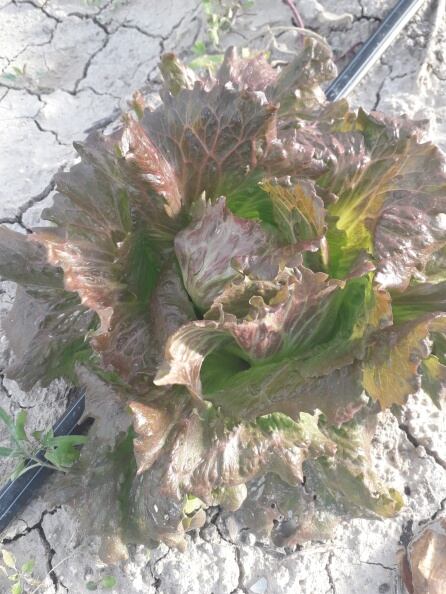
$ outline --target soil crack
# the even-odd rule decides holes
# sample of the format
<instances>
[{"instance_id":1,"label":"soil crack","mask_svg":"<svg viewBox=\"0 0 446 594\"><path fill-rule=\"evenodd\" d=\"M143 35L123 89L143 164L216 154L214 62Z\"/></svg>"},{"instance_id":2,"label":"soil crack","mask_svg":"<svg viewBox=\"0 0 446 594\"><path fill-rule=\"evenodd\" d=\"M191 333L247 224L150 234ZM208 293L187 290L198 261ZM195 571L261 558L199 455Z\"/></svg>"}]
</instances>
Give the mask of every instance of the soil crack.
<instances>
[{"instance_id":1,"label":"soil crack","mask_svg":"<svg viewBox=\"0 0 446 594\"><path fill-rule=\"evenodd\" d=\"M334 579L332 573L331 568L331 564L334 557L334 553L330 552L325 568L330 586L330 592L332 592L332 594L336 594L336 588Z\"/></svg>"},{"instance_id":2,"label":"soil crack","mask_svg":"<svg viewBox=\"0 0 446 594\"><path fill-rule=\"evenodd\" d=\"M26 525L26 527L24 530L16 534L12 537L2 539L1 542L5 545L13 543L29 534L32 530L37 530L42 527L43 519L48 515L54 515L62 506L57 506L49 510L44 510L39 519L37 523L36 523L31 526ZM26 524L26 521L21 518L16 518L21 521L22 521Z\"/></svg>"},{"instance_id":3,"label":"soil crack","mask_svg":"<svg viewBox=\"0 0 446 594\"><path fill-rule=\"evenodd\" d=\"M87 78L89 69L93 61L96 57L98 55L106 48L111 38L111 34L106 34L102 43L100 47L95 50L89 57L84 65L83 71L81 77L77 79L74 85L73 90L64 89L65 91L74 96L76 95L79 90L79 85Z\"/></svg>"},{"instance_id":4,"label":"soil crack","mask_svg":"<svg viewBox=\"0 0 446 594\"><path fill-rule=\"evenodd\" d=\"M33 118L33 120L38 130L44 133L48 133L52 134L56 141L60 146L70 146L70 145L61 141L56 131L49 129L44 128L41 124L37 119Z\"/></svg>"},{"instance_id":5,"label":"soil crack","mask_svg":"<svg viewBox=\"0 0 446 594\"><path fill-rule=\"evenodd\" d=\"M47 560L47 568L48 574L53 584L57 593L59 590L59 586L63 587L67 593L69 589L65 586L56 573L53 565L53 561L56 551L52 547L47 538L44 529L40 523L36 528L46 552Z\"/></svg>"},{"instance_id":6,"label":"soil crack","mask_svg":"<svg viewBox=\"0 0 446 594\"><path fill-rule=\"evenodd\" d=\"M395 571L395 567L393 567L387 566L379 562L376 562L359 560L360 564L364 564L373 566L377 566L381 567L386 570L393 572Z\"/></svg>"},{"instance_id":7,"label":"soil crack","mask_svg":"<svg viewBox=\"0 0 446 594\"><path fill-rule=\"evenodd\" d=\"M430 447L420 442L411 432L409 426L403 423L399 423L399 427L405 434L409 442L416 448L423 447L427 454L429 456L441 467L446 471L446 462L439 456L437 452Z\"/></svg>"},{"instance_id":8,"label":"soil crack","mask_svg":"<svg viewBox=\"0 0 446 594\"><path fill-rule=\"evenodd\" d=\"M235 592L240 591L246 594L246 589L244 585L245 573L243 565L241 558L240 548L233 544L234 548L235 559L238 569L238 583L235 589L230 592L230 594L235 594Z\"/></svg>"},{"instance_id":9,"label":"soil crack","mask_svg":"<svg viewBox=\"0 0 446 594\"><path fill-rule=\"evenodd\" d=\"M15 0L11 0L13 1L11 3L18 7L22 4L28 4L32 6L43 13L46 17L58 23L62 22L62 20L48 12L45 8L45 4L41 5L36 2L32 0L20 0L19 2Z\"/></svg>"}]
</instances>

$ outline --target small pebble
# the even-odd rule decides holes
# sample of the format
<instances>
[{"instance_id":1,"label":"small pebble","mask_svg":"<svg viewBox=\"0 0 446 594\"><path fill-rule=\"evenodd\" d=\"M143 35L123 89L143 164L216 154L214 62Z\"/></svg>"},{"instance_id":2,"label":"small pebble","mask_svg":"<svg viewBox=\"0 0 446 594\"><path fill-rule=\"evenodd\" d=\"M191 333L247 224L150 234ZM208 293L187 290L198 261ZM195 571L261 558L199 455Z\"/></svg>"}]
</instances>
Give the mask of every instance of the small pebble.
<instances>
[{"instance_id":1,"label":"small pebble","mask_svg":"<svg viewBox=\"0 0 446 594\"><path fill-rule=\"evenodd\" d=\"M266 578L262 577L251 586L249 590L251 592L254 594L265 594L267 590L267 582Z\"/></svg>"}]
</instances>

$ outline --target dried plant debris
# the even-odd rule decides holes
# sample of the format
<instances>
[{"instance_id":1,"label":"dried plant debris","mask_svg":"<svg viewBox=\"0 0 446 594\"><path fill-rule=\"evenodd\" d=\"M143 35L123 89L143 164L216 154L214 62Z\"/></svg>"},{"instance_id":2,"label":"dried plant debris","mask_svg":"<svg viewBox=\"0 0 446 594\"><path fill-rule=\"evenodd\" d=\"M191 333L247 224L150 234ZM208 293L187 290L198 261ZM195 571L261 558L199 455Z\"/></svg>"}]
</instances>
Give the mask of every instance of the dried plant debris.
<instances>
[{"instance_id":1,"label":"dried plant debris","mask_svg":"<svg viewBox=\"0 0 446 594\"><path fill-rule=\"evenodd\" d=\"M402 561L402 574L405 585L409 594L443 594L446 590L446 517L440 517L426 526L421 533L410 543L406 554Z\"/></svg>"},{"instance_id":2,"label":"dried plant debris","mask_svg":"<svg viewBox=\"0 0 446 594\"><path fill-rule=\"evenodd\" d=\"M125 543L166 544L183 549L187 530L203 525L206 507L218 504L239 514L257 533L284 547L326 537L340 518L394 516L403 505L402 496L373 473L369 447L379 409L400 405L422 385L440 407L443 396L439 387L445 376L446 304L445 300L446 182L443 153L424 138L424 122L350 110L346 100L328 104L320 87L336 74L330 49L313 36L304 37L289 64L273 67L268 53L239 54L229 48L218 71L200 76L169 54L162 59L162 103L155 109L144 108L139 95L136 111L125 116L119 128L109 135L94 133L76 147L81 160L58 178L54 205L43 213L54 226L35 229L27 236L1 229L0 273L21 286L5 327L14 353L7 374L26 388L62 376L87 387L87 412L96 419L78 463L63 481L64 497L72 502L85 530L103 537L102 556L110 562L126 555Z\"/></svg>"}]
</instances>

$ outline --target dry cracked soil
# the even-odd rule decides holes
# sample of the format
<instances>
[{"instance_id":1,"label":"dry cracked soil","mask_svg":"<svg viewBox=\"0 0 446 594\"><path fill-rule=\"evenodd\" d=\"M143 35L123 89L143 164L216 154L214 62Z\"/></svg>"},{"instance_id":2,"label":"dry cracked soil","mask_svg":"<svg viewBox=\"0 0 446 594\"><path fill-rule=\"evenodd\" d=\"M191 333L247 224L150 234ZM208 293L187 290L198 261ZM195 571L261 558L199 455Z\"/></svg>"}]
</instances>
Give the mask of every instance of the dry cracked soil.
<instances>
[{"instance_id":1,"label":"dry cracked soil","mask_svg":"<svg viewBox=\"0 0 446 594\"><path fill-rule=\"evenodd\" d=\"M374 443L375 464L384 479L405 493L406 506L398 518L387 520L357 520L341 525L332 540L291 551L274 548L245 533L239 534L235 525L216 510L210 512L206 526L191 537L184 555L161 546L152 552L135 547L129 561L109 569L99 563L89 542L77 542L72 518L66 508L47 503L51 484L13 521L3 537L3 548L13 553L19 563L35 558L34 577L39 585L27 591L42 594L80 594L87 591L86 583L108 574L116 577L114 592L133 594L403 594L397 560L404 546L428 521L444 513L446 505L446 412L437 410L421 393L412 397L398 418L383 412ZM117 118L134 89L156 90L159 81L156 67L160 53L173 50L182 56L205 34L201 0L0 0L0 222L24 233L39 223L41 211L52 201L55 173L74 159L73 140L84 138L88 130L104 128ZM433 139L446 149L446 111L445 0L428 1L351 97L352 104L429 120ZM296 4L307 26L328 38L340 67L351 58L355 50L379 25L393 0L296 0ZM35 388L26 394L0 374L0 405L12 414L26 408L31 428L48 427L65 409L68 387L56 381L47 389ZM291 11L281 0L256 0L224 42L247 45L264 25L291 27ZM0 316L9 309L15 288L6 282L0 284ZM0 369L4 366L8 351L4 338L0 337ZM0 575L0 593L9 593L10 583ZM8 468L3 464L0 473L5 478Z\"/></svg>"}]
</instances>

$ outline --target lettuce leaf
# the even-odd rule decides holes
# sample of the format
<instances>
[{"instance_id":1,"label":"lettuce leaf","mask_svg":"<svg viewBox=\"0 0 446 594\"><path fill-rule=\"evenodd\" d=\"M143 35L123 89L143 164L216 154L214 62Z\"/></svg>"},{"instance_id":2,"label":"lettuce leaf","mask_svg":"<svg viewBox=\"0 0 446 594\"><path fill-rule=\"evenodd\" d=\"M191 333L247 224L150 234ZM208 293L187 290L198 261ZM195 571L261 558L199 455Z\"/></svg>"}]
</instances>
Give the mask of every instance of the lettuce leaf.
<instances>
[{"instance_id":1,"label":"lettuce leaf","mask_svg":"<svg viewBox=\"0 0 446 594\"><path fill-rule=\"evenodd\" d=\"M281 278L277 279L279 288L267 304L259 295L249 298L249 312L240 320L233 314L226 314L221 304L207 311L205 320L196 321L184 326L171 336L166 346L165 361L154 382L158 385L178 384L187 386L193 396L201 398L200 370L205 358L220 346L231 346L239 356L254 365L258 360L267 360L276 356L283 357L291 353L301 352L319 340L326 332L326 320L329 316L334 301L333 295L340 286L339 281L329 280L324 273L314 273L308 269L302 267L293 271L286 269L278 274Z\"/></svg>"},{"instance_id":2,"label":"lettuce leaf","mask_svg":"<svg viewBox=\"0 0 446 594\"><path fill-rule=\"evenodd\" d=\"M175 252L179 262L185 287L194 304L201 310L206 311L228 283L237 277L238 273L233 264L235 258L250 255L256 255L267 250L270 246L274 246L274 236L263 229L258 222L234 216L227 208L223 197L212 203L204 205L199 217L190 225L181 231L175 238Z\"/></svg>"},{"instance_id":3,"label":"lettuce leaf","mask_svg":"<svg viewBox=\"0 0 446 594\"><path fill-rule=\"evenodd\" d=\"M6 371L7 376L17 381L26 391L39 381L45 387L55 378L66 377L71 380L75 379L75 362L90 358L90 349L84 337L95 324L95 314L83 306L78 296L65 290L61 271L48 265L44 249L32 241L26 236L4 227L0 227L0 275L19 284L12 309L7 313L2 322L2 328L6 335L12 353Z\"/></svg>"},{"instance_id":4,"label":"lettuce leaf","mask_svg":"<svg viewBox=\"0 0 446 594\"><path fill-rule=\"evenodd\" d=\"M336 457L322 456L313 459L309 457L303 464L305 480L301 485L290 485L273 474L268 474L262 482L253 481L245 501L238 514L242 523L247 525L260 537L269 536L278 547L301 545L311 540L331 537L338 522L346 518L359 517L373 518L377 516L392 517L401 509L403 502L401 497L393 488L387 488L370 468L370 456L369 445L371 437L370 431L354 423L348 423L340 429L331 429L327 434L337 449Z\"/></svg>"},{"instance_id":5,"label":"lettuce leaf","mask_svg":"<svg viewBox=\"0 0 446 594\"><path fill-rule=\"evenodd\" d=\"M446 331L446 316L440 313L436 314L428 314L414 321L405 323L395 327L391 326L372 338L364 369L364 386L367 392L373 399L378 400L383 408L396 404L404 404L408 396L416 392L420 388L421 377L419 370L420 362L424 359L428 359L430 352L429 331ZM441 373L440 369L436 369L436 374Z\"/></svg>"}]
</instances>

